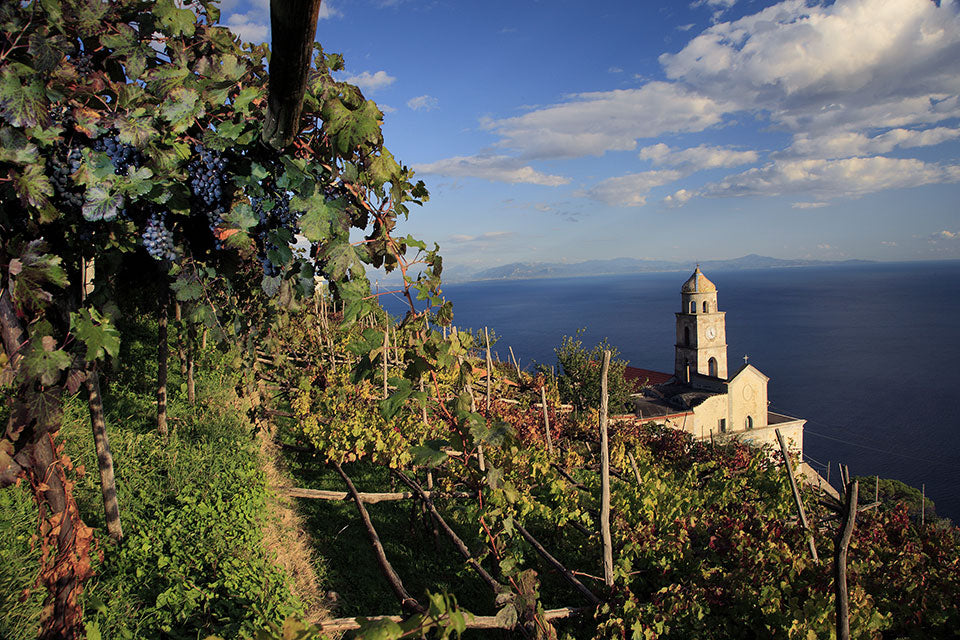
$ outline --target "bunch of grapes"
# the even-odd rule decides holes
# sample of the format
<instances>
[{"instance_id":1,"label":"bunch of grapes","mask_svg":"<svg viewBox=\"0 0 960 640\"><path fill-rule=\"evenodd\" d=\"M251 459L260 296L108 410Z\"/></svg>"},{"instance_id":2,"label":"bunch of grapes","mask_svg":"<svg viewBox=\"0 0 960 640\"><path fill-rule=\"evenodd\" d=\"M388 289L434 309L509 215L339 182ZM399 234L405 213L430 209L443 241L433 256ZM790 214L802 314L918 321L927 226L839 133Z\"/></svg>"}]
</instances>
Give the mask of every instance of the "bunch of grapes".
<instances>
[{"instance_id":1,"label":"bunch of grapes","mask_svg":"<svg viewBox=\"0 0 960 640\"><path fill-rule=\"evenodd\" d=\"M224 213L227 207L228 187L226 170L228 166L227 158L220 152L208 149L197 144L194 148L195 155L186 168L190 176L190 184L191 192L194 198L194 210L202 213L206 216L209 229L214 235L214 243L216 248L220 248L220 242L216 235L217 228L222 226Z\"/></svg>"},{"instance_id":2,"label":"bunch of grapes","mask_svg":"<svg viewBox=\"0 0 960 640\"><path fill-rule=\"evenodd\" d=\"M116 134L102 137L96 140L93 147L95 151L105 152L113 164L115 173L119 175L125 175L128 168L132 166L136 168L140 167L143 163L143 159L142 155L134 146L120 142Z\"/></svg>"},{"instance_id":3,"label":"bunch of grapes","mask_svg":"<svg viewBox=\"0 0 960 640\"><path fill-rule=\"evenodd\" d=\"M267 256L268 249L275 248L274 243L267 234L267 230L286 228L292 233L296 232L295 226L299 216L299 212L290 210L290 194L283 192L270 191L270 199L263 197L256 197L252 198L253 207L259 218L257 241L260 248L260 261L265 273L268 277L274 277L280 274L280 268L272 263ZM268 206L269 201L273 203L272 207Z\"/></svg>"},{"instance_id":4,"label":"bunch of grapes","mask_svg":"<svg viewBox=\"0 0 960 640\"><path fill-rule=\"evenodd\" d=\"M80 147L71 145L72 146L59 148L48 162L48 168L56 196L62 204L65 210L79 210L83 203L82 190L73 183L72 176L80 169L83 159Z\"/></svg>"},{"instance_id":5,"label":"bunch of grapes","mask_svg":"<svg viewBox=\"0 0 960 640\"><path fill-rule=\"evenodd\" d=\"M150 216L142 237L144 246L149 254L156 260L166 260L175 261L177 257L173 241L173 233L165 226L165 215L155 213Z\"/></svg>"},{"instance_id":6,"label":"bunch of grapes","mask_svg":"<svg viewBox=\"0 0 960 640\"><path fill-rule=\"evenodd\" d=\"M94 70L93 60L92 56L85 54L81 54L73 57L72 61L79 75L84 76L90 75Z\"/></svg>"}]
</instances>

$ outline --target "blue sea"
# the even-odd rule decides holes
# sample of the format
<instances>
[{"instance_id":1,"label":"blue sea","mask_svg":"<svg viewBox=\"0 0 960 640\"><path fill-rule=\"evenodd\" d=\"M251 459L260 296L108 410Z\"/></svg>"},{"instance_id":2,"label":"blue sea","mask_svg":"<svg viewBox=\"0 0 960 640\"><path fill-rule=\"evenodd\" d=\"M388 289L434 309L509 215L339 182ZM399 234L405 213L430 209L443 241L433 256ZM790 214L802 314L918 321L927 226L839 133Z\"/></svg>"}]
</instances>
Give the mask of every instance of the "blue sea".
<instances>
[{"instance_id":1,"label":"blue sea","mask_svg":"<svg viewBox=\"0 0 960 640\"><path fill-rule=\"evenodd\" d=\"M885 263L740 271L712 271L706 274L718 287L719 309L725 311L729 370L735 370L744 356L770 378L769 397L773 411L807 419L804 453L815 467L832 463L831 481L837 485L837 461L849 465L852 475L891 477L921 488L935 501L938 514L960 521L960 261L941 262ZM631 365L672 373L676 310L680 310L680 288L690 273L683 272L554 279L473 282L443 287L446 297L454 302L454 323L461 328L492 328L501 339L493 348L507 361L509 345L526 368L536 363L556 364L554 349L564 337L586 327L583 342L589 348L605 337ZM872 485L864 490L872 498Z\"/></svg>"}]
</instances>

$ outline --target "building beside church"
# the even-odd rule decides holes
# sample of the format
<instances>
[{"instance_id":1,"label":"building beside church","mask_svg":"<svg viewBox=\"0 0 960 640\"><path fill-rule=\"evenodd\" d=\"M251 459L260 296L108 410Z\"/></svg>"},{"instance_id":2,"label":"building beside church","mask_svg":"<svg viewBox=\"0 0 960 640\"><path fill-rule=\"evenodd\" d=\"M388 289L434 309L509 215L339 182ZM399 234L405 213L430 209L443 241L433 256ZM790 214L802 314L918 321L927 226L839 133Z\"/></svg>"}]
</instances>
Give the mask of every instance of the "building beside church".
<instances>
[{"instance_id":1,"label":"building beside church","mask_svg":"<svg viewBox=\"0 0 960 640\"><path fill-rule=\"evenodd\" d=\"M728 368L725 328L725 313L719 309L716 286L703 274L698 266L681 288L681 310L676 313L675 367L672 374L627 366L626 377L644 385L641 391L632 397L635 417L686 431L695 438L720 440L737 439L756 446L771 445L779 447L775 432L779 428L792 451L802 454L804 420L768 411L767 391L769 378L744 357L744 363L731 373Z\"/></svg>"}]
</instances>

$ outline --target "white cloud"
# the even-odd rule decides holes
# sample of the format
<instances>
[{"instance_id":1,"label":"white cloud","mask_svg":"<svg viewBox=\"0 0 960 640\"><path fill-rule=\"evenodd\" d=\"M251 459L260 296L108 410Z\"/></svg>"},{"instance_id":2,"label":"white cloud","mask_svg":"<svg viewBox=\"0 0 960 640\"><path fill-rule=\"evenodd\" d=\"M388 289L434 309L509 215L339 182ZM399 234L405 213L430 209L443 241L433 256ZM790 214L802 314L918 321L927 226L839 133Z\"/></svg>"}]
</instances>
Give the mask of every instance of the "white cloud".
<instances>
[{"instance_id":1,"label":"white cloud","mask_svg":"<svg viewBox=\"0 0 960 640\"><path fill-rule=\"evenodd\" d=\"M663 143L641 148L639 155L641 159L651 161L654 165L680 167L693 171L712 168L731 167L756 162L758 155L754 150L740 151L728 148L705 145L684 149L676 150Z\"/></svg>"},{"instance_id":2,"label":"white cloud","mask_svg":"<svg viewBox=\"0 0 960 640\"><path fill-rule=\"evenodd\" d=\"M808 209L823 208L829 206L829 202L795 202L792 204L792 208L797 209Z\"/></svg>"},{"instance_id":3,"label":"white cloud","mask_svg":"<svg viewBox=\"0 0 960 640\"><path fill-rule=\"evenodd\" d=\"M345 82L355 85L364 91L372 93L382 88L389 86L395 82L396 78L387 74L383 69L371 74L368 70L360 73L361 74L352 75L345 78Z\"/></svg>"},{"instance_id":4,"label":"white cloud","mask_svg":"<svg viewBox=\"0 0 960 640\"><path fill-rule=\"evenodd\" d=\"M670 207L678 207L682 206L691 199L698 195L695 191L691 191L686 189L680 189L673 194L664 198L664 204Z\"/></svg>"},{"instance_id":5,"label":"white cloud","mask_svg":"<svg viewBox=\"0 0 960 640\"><path fill-rule=\"evenodd\" d=\"M247 13L234 13L229 16L225 25L244 42L258 43L268 41L270 33L268 17L264 16L259 12L252 11Z\"/></svg>"},{"instance_id":6,"label":"white cloud","mask_svg":"<svg viewBox=\"0 0 960 640\"><path fill-rule=\"evenodd\" d=\"M422 110L430 111L436 109L438 106L438 99L429 95L421 95L408 100L407 105L410 109L417 111Z\"/></svg>"},{"instance_id":7,"label":"white cloud","mask_svg":"<svg viewBox=\"0 0 960 640\"><path fill-rule=\"evenodd\" d=\"M387 104L377 103L377 107L384 113L393 113L397 111L397 109Z\"/></svg>"},{"instance_id":8,"label":"white cloud","mask_svg":"<svg viewBox=\"0 0 960 640\"><path fill-rule=\"evenodd\" d=\"M478 155L454 157L427 164L413 165L416 172L424 174L433 174L458 177L475 177L497 182L534 184L546 186L560 186L569 182L569 178L561 176L545 174L528 165L524 165L519 159L501 155Z\"/></svg>"},{"instance_id":9,"label":"white cloud","mask_svg":"<svg viewBox=\"0 0 960 640\"><path fill-rule=\"evenodd\" d=\"M896 148L910 148L932 146L960 137L960 128L938 127L922 130L896 128L872 137L854 131L840 132L812 137L805 133L795 135L792 145L780 155L784 157L802 157L839 158L879 154L888 152Z\"/></svg>"},{"instance_id":10,"label":"white cloud","mask_svg":"<svg viewBox=\"0 0 960 640\"><path fill-rule=\"evenodd\" d=\"M624 70L621 68L616 66L612 66L608 68L608 73L614 74L618 74L623 72Z\"/></svg>"},{"instance_id":11,"label":"white cloud","mask_svg":"<svg viewBox=\"0 0 960 640\"><path fill-rule=\"evenodd\" d=\"M827 250L834 249L835 247L829 244L825 243L821 243L817 245L817 248L823 250Z\"/></svg>"},{"instance_id":12,"label":"white cloud","mask_svg":"<svg viewBox=\"0 0 960 640\"><path fill-rule=\"evenodd\" d=\"M679 171L673 170L659 170L632 174L606 179L584 192L576 194L600 201L612 206L643 206L646 202L646 196L651 188L673 182L684 175Z\"/></svg>"},{"instance_id":13,"label":"white cloud","mask_svg":"<svg viewBox=\"0 0 960 640\"><path fill-rule=\"evenodd\" d=\"M498 145L515 149L529 157L578 157L588 155L601 155L607 151L634 150L637 138L653 137L665 132L696 132L719 123L726 107L720 102L694 93L676 84L661 82L649 82L641 88L576 94L568 101L536 110L521 116L488 122L487 126L503 137Z\"/></svg>"},{"instance_id":14,"label":"white cloud","mask_svg":"<svg viewBox=\"0 0 960 640\"><path fill-rule=\"evenodd\" d=\"M323 0L320 7L319 14L319 19L328 19L336 17L340 17L344 14L332 4L329 0Z\"/></svg>"},{"instance_id":15,"label":"white cloud","mask_svg":"<svg viewBox=\"0 0 960 640\"><path fill-rule=\"evenodd\" d=\"M895 241L882 241L879 243L883 246L888 247L897 247L898 243Z\"/></svg>"},{"instance_id":16,"label":"white cloud","mask_svg":"<svg viewBox=\"0 0 960 640\"><path fill-rule=\"evenodd\" d=\"M677 53L659 57L668 77L716 100L737 101L739 108L766 110L773 121L794 129L819 131L856 126L887 127L936 122L959 114L955 96L960 89L960 67L955 63L960 52L960 11L956 2L941 2L939 6L929 0L838 0L834 4L808 6L806 0L787 0L740 19L711 26Z\"/></svg>"},{"instance_id":17,"label":"white cloud","mask_svg":"<svg viewBox=\"0 0 960 640\"><path fill-rule=\"evenodd\" d=\"M960 165L938 165L914 159L896 159L879 156L866 158L851 158L836 160L811 159L797 160L777 160L762 167L750 169L744 172L704 186L695 194L704 197L736 197L777 196L787 194L813 195L826 198L845 197L859 197L868 193L889 189L913 187L929 184L960 182Z\"/></svg>"}]
</instances>

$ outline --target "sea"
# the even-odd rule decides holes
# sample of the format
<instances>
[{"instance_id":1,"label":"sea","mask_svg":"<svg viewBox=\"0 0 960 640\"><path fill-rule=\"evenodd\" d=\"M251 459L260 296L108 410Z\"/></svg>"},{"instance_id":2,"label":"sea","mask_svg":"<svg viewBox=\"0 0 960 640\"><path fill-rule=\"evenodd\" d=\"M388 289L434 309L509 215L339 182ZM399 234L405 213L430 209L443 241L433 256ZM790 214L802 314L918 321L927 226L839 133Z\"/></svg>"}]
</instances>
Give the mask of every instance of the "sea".
<instances>
[{"instance_id":1,"label":"sea","mask_svg":"<svg viewBox=\"0 0 960 640\"><path fill-rule=\"evenodd\" d=\"M827 464L831 466L831 482L837 486L839 462L848 465L852 475L894 478L921 489L935 502L937 514L960 524L960 261L945 261L712 271L705 274L717 285L719 310L725 311L729 371L735 371L745 358L769 377L770 410L806 419L804 446L806 459L825 476ZM444 295L454 303L454 324L460 328L491 329L500 340L493 346L500 359L509 360L508 346L526 369L537 363L556 365L555 347L583 327L582 341L587 349L606 338L632 366L667 372L674 370L675 312L680 311L680 289L690 272L657 273L551 279L480 281L444 286ZM861 491L872 499L872 482Z\"/></svg>"}]
</instances>

